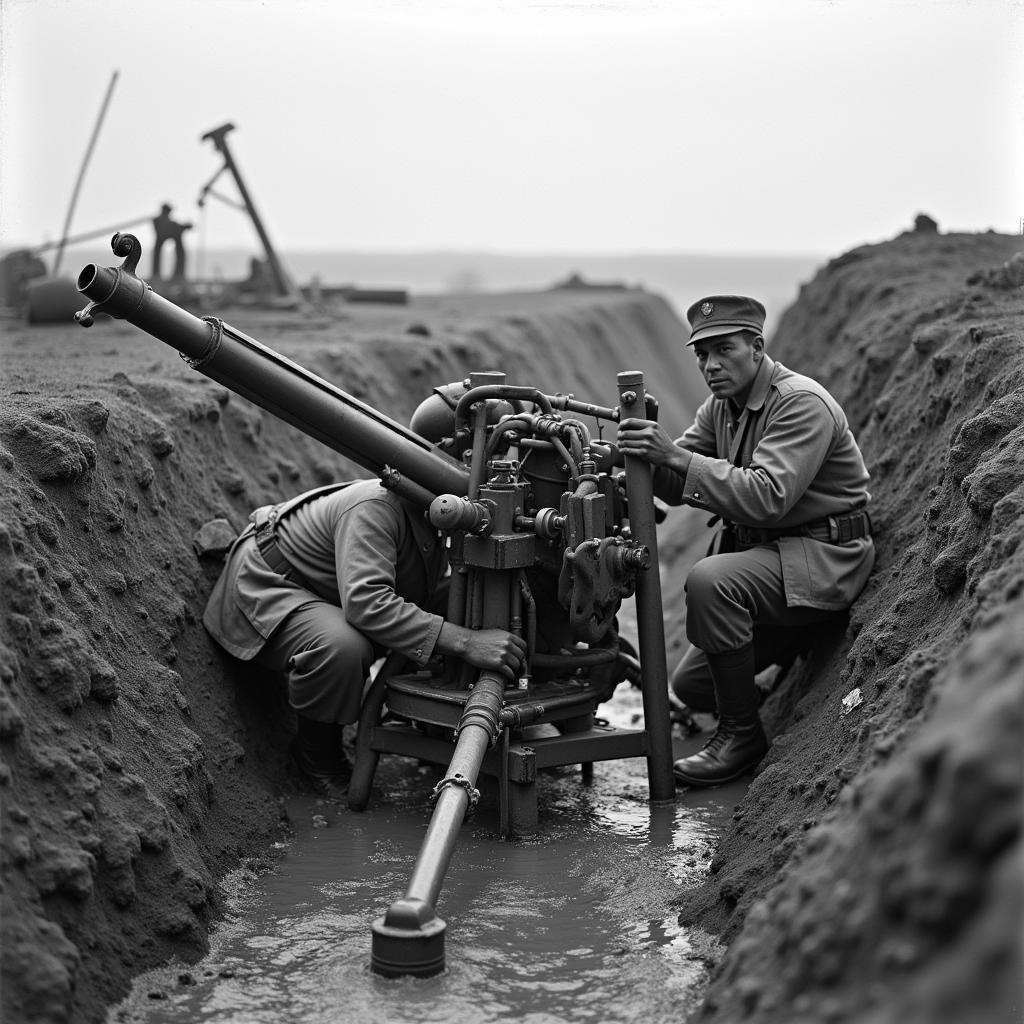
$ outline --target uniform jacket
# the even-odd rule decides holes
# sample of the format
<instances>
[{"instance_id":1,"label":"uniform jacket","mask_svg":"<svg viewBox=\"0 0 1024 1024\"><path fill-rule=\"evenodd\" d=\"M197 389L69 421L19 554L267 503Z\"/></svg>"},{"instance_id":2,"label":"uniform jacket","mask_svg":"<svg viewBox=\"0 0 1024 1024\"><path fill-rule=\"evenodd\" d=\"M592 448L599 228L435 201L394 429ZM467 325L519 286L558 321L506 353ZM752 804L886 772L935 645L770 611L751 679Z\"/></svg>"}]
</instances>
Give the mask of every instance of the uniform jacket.
<instances>
[{"instance_id":1,"label":"uniform jacket","mask_svg":"<svg viewBox=\"0 0 1024 1024\"><path fill-rule=\"evenodd\" d=\"M739 413L730 401L708 397L698 409L694 423L675 443L694 453L685 476L659 466L655 474L655 493L671 504L686 504L705 509L729 521L754 527L787 528L867 505L869 474L842 409L823 386L764 356L744 407ZM839 610L849 606L863 589L874 561L874 547L869 537L838 544L793 535L776 540L781 556L787 605Z\"/></svg>"},{"instance_id":2,"label":"uniform jacket","mask_svg":"<svg viewBox=\"0 0 1024 1024\"><path fill-rule=\"evenodd\" d=\"M430 658L443 622L442 616L424 611L444 574L447 564L443 541L428 523L376 480L362 480L305 501L298 499L282 507L275 535L281 552L309 587L300 586L275 572L262 559L250 526L234 544L204 612L203 624L222 647L244 661L253 658L285 616L316 597L341 607L347 621L382 649L399 651L421 666Z\"/></svg>"}]
</instances>

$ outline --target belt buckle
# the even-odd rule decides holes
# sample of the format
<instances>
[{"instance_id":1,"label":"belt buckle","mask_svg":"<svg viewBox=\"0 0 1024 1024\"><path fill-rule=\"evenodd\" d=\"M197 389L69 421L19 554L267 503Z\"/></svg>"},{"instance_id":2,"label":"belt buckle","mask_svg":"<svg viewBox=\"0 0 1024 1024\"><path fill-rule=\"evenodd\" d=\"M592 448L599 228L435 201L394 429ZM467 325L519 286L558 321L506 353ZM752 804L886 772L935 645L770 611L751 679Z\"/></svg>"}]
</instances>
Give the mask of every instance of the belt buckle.
<instances>
[{"instance_id":1,"label":"belt buckle","mask_svg":"<svg viewBox=\"0 0 1024 1024\"><path fill-rule=\"evenodd\" d=\"M828 538L831 543L841 543L841 531L839 523L835 516L827 515L828 533Z\"/></svg>"}]
</instances>

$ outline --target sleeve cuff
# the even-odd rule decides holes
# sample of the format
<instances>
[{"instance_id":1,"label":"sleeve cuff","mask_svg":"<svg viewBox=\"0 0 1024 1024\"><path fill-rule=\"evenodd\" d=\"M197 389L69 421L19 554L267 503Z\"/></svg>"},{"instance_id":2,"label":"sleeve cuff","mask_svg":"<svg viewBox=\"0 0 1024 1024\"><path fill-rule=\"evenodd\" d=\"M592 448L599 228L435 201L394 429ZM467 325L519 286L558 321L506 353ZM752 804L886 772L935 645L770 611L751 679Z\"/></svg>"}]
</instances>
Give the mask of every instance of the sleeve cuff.
<instances>
[{"instance_id":1,"label":"sleeve cuff","mask_svg":"<svg viewBox=\"0 0 1024 1024\"><path fill-rule=\"evenodd\" d=\"M445 619L439 615L431 615L428 627L423 637L421 644L406 654L421 667L425 666L433 655L438 637Z\"/></svg>"},{"instance_id":2,"label":"sleeve cuff","mask_svg":"<svg viewBox=\"0 0 1024 1024\"><path fill-rule=\"evenodd\" d=\"M682 494L682 499L685 503L702 507L706 506L707 500L703 491L702 480L708 460L706 456L693 452L687 472L683 481Z\"/></svg>"}]
</instances>

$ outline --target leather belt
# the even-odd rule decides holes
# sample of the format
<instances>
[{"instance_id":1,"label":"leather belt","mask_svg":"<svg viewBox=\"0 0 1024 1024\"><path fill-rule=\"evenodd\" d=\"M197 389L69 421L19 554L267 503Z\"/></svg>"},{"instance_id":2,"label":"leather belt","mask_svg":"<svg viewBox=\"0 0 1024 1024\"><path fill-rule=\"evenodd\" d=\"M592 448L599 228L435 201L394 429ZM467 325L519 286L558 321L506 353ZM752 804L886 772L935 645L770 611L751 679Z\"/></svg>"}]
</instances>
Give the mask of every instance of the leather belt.
<instances>
[{"instance_id":1,"label":"leather belt","mask_svg":"<svg viewBox=\"0 0 1024 1024\"><path fill-rule=\"evenodd\" d=\"M860 509L851 512L827 516L790 527L780 528L764 528L747 526L742 524L732 524L731 528L738 544L746 546L769 543L782 537L801 536L835 544L841 544L871 535L870 516L866 510Z\"/></svg>"},{"instance_id":2,"label":"leather belt","mask_svg":"<svg viewBox=\"0 0 1024 1024\"><path fill-rule=\"evenodd\" d=\"M306 589L310 589L304 577L296 570L282 553L275 534L278 508L274 506L265 518L258 514L263 510L257 510L253 533L256 544L262 558L270 569L291 582Z\"/></svg>"}]
</instances>

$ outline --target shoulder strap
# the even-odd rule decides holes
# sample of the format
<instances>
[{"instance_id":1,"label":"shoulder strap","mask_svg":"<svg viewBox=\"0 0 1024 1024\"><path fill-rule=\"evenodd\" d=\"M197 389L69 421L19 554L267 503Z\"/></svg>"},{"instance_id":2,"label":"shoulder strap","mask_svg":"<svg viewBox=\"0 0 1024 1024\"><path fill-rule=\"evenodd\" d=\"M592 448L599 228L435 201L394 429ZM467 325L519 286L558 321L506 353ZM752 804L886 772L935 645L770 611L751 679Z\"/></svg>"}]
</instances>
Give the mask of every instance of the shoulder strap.
<instances>
[{"instance_id":1,"label":"shoulder strap","mask_svg":"<svg viewBox=\"0 0 1024 1024\"><path fill-rule=\"evenodd\" d=\"M357 481L346 481L313 489L275 506L274 520L279 519L286 514L314 499L346 488Z\"/></svg>"}]
</instances>

